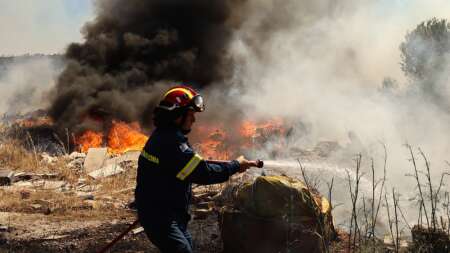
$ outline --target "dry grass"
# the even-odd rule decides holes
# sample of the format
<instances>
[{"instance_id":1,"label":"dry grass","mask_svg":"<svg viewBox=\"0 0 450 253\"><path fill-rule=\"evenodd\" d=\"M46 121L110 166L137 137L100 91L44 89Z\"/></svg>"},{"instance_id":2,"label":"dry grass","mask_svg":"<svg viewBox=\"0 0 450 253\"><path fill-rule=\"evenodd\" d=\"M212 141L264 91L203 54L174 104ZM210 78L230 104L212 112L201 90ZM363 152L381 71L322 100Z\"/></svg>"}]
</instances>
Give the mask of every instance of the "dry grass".
<instances>
[{"instance_id":1,"label":"dry grass","mask_svg":"<svg viewBox=\"0 0 450 253\"><path fill-rule=\"evenodd\" d=\"M101 186L99 190L101 193L112 194L128 188L135 187L136 177L136 171L137 171L135 167L131 167L126 169L124 173L110 177L99 180Z\"/></svg>"},{"instance_id":2,"label":"dry grass","mask_svg":"<svg viewBox=\"0 0 450 253\"><path fill-rule=\"evenodd\" d=\"M0 210L7 212L21 212L30 213L43 212L59 214L63 214L67 211L77 209L83 206L82 200L76 197L53 191L47 190L32 190L28 189L16 190L17 189L9 190L2 190L0 192L0 198L3 200L0 204ZM39 205L42 207L33 207L33 205ZM87 209L87 205L85 205Z\"/></svg>"},{"instance_id":3,"label":"dry grass","mask_svg":"<svg viewBox=\"0 0 450 253\"><path fill-rule=\"evenodd\" d=\"M17 170L25 171L30 172L34 171L39 170L40 166L40 157L35 153L24 148L19 140L9 139L0 144L0 167L5 167Z\"/></svg>"},{"instance_id":4,"label":"dry grass","mask_svg":"<svg viewBox=\"0 0 450 253\"><path fill-rule=\"evenodd\" d=\"M87 177L86 173L77 171L72 168L68 167L68 163L71 161L66 157L58 157L58 158L54 163L48 164L47 164L39 169L42 170L46 170L46 172L55 173L57 173L60 177L62 179L68 182L73 184L77 182L80 177L86 178Z\"/></svg>"},{"instance_id":5,"label":"dry grass","mask_svg":"<svg viewBox=\"0 0 450 253\"><path fill-rule=\"evenodd\" d=\"M124 208L132 198L134 188L136 179L136 166L132 165L127 166L126 172L118 175L99 180L95 180L89 177L83 170L78 170L67 166L71 160L68 156L61 156L55 157L54 161L50 162L43 158L41 153L32 148L26 149L24 142L25 141L9 137L5 137L5 127L0 125L0 168L8 168L16 172L47 173L58 174L54 180L61 180L66 182L69 186L65 191L55 190L48 190L34 186L21 187L13 186L0 188L0 211L26 213L42 213L47 214L49 218L69 219L74 218L89 218L102 220L124 216L130 216L129 211ZM96 186L98 189L90 193L94 196L94 200L84 200L79 196L77 196L77 188L80 177L85 179L84 184L88 186Z\"/></svg>"},{"instance_id":6,"label":"dry grass","mask_svg":"<svg viewBox=\"0 0 450 253\"><path fill-rule=\"evenodd\" d=\"M70 217L87 217L99 219L110 217L116 217L129 212L117 205L117 199L100 198L93 200L84 200L72 192L67 193L57 192L50 190L32 190L28 189L16 190L8 190L0 189L0 199L3 199L0 203L0 211L7 212L32 213L40 213L47 214L54 217L60 217L67 219Z\"/></svg>"},{"instance_id":7,"label":"dry grass","mask_svg":"<svg viewBox=\"0 0 450 253\"><path fill-rule=\"evenodd\" d=\"M67 166L69 159L65 157L59 157L52 163L48 163L42 159L41 153L28 150L22 145L20 141L12 139L9 139L0 144L0 168L8 168L15 171L20 172L45 173L57 173L60 177L62 179L72 183L76 182L80 176L86 176L80 173Z\"/></svg>"}]
</instances>

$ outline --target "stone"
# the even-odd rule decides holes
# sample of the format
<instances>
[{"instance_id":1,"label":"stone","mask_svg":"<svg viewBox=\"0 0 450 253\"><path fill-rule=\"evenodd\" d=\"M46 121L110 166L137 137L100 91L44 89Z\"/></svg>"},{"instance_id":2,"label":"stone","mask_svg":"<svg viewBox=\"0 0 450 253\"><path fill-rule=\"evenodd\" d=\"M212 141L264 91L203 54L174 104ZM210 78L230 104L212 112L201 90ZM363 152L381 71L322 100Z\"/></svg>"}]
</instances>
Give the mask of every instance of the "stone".
<instances>
[{"instance_id":1,"label":"stone","mask_svg":"<svg viewBox=\"0 0 450 253\"><path fill-rule=\"evenodd\" d=\"M86 158L86 154L84 153L76 152L72 152L69 156L69 158L74 160L75 159L79 159L83 158L82 159Z\"/></svg>"},{"instance_id":2,"label":"stone","mask_svg":"<svg viewBox=\"0 0 450 253\"><path fill-rule=\"evenodd\" d=\"M124 170L120 165L116 165L112 164L101 168L91 172L88 175L95 179L98 179L107 177L118 174L124 172Z\"/></svg>"},{"instance_id":3,"label":"stone","mask_svg":"<svg viewBox=\"0 0 450 253\"><path fill-rule=\"evenodd\" d=\"M58 159L57 157L54 157L45 152L44 151L41 155L43 161L49 164L55 163Z\"/></svg>"},{"instance_id":4,"label":"stone","mask_svg":"<svg viewBox=\"0 0 450 253\"><path fill-rule=\"evenodd\" d=\"M331 211L331 206L328 200L316 192L310 191L306 184L296 179L285 176L261 176L254 179L237 184L234 199L220 209L218 218L224 253L235 252L248 253L252 252L267 253L277 252L289 245L289 252L300 252L321 253L326 252L324 245L335 237L335 233Z\"/></svg>"},{"instance_id":5,"label":"stone","mask_svg":"<svg viewBox=\"0 0 450 253\"><path fill-rule=\"evenodd\" d=\"M82 177L78 179L77 185L81 185L86 184L87 180L86 178L82 178Z\"/></svg>"},{"instance_id":6,"label":"stone","mask_svg":"<svg viewBox=\"0 0 450 253\"><path fill-rule=\"evenodd\" d=\"M84 192L93 192L98 190L100 186L96 185L89 185L85 184L83 185L77 186L77 191Z\"/></svg>"},{"instance_id":7,"label":"stone","mask_svg":"<svg viewBox=\"0 0 450 253\"><path fill-rule=\"evenodd\" d=\"M60 177L59 173L37 173L32 177L35 178L33 177L44 179L58 179Z\"/></svg>"},{"instance_id":8,"label":"stone","mask_svg":"<svg viewBox=\"0 0 450 253\"><path fill-rule=\"evenodd\" d=\"M308 223L304 223L299 219L293 223L291 219L263 218L255 216L246 212L225 207L219 213L218 221L221 232L221 236L223 244L223 253L232 253L236 252L243 253L251 253L255 252L262 253L285 252L297 252L322 253L326 252L323 246L323 238L317 232L305 227ZM289 248L285 247L289 244Z\"/></svg>"},{"instance_id":9,"label":"stone","mask_svg":"<svg viewBox=\"0 0 450 253\"><path fill-rule=\"evenodd\" d=\"M135 234L135 235L140 233L144 231L144 228L141 226L137 228L132 230L132 233Z\"/></svg>"},{"instance_id":10,"label":"stone","mask_svg":"<svg viewBox=\"0 0 450 253\"><path fill-rule=\"evenodd\" d=\"M47 215L49 215L51 212L51 210L48 205L50 204L46 203L42 202L43 203L35 203L30 205L34 212L41 213Z\"/></svg>"},{"instance_id":11,"label":"stone","mask_svg":"<svg viewBox=\"0 0 450 253\"><path fill-rule=\"evenodd\" d=\"M138 161L139 157L141 153L141 151L136 151L137 150L133 151L128 151L121 156L124 162L125 161Z\"/></svg>"},{"instance_id":12,"label":"stone","mask_svg":"<svg viewBox=\"0 0 450 253\"><path fill-rule=\"evenodd\" d=\"M38 204L31 204L30 206L34 209L41 209L42 207L42 205Z\"/></svg>"},{"instance_id":13,"label":"stone","mask_svg":"<svg viewBox=\"0 0 450 253\"><path fill-rule=\"evenodd\" d=\"M211 195L211 193L202 193L198 194L194 193L192 197L192 203L197 204L197 203L210 201L212 200Z\"/></svg>"},{"instance_id":14,"label":"stone","mask_svg":"<svg viewBox=\"0 0 450 253\"><path fill-rule=\"evenodd\" d=\"M10 185L11 184L13 180L14 172L8 169L0 169L0 186Z\"/></svg>"},{"instance_id":15,"label":"stone","mask_svg":"<svg viewBox=\"0 0 450 253\"><path fill-rule=\"evenodd\" d=\"M58 189L62 192L69 192L75 188L71 185L72 184L67 183L65 184L60 188Z\"/></svg>"},{"instance_id":16,"label":"stone","mask_svg":"<svg viewBox=\"0 0 450 253\"><path fill-rule=\"evenodd\" d=\"M81 192L77 192L76 195L80 198L84 200L94 200L94 195L89 193Z\"/></svg>"},{"instance_id":17,"label":"stone","mask_svg":"<svg viewBox=\"0 0 450 253\"><path fill-rule=\"evenodd\" d=\"M13 181L15 182L20 181L35 180L40 179L56 179L60 178L60 174L58 173L41 173L23 172L19 172L14 174L12 182Z\"/></svg>"},{"instance_id":18,"label":"stone","mask_svg":"<svg viewBox=\"0 0 450 253\"><path fill-rule=\"evenodd\" d=\"M192 212L192 213L194 217L194 219L198 220L201 219L205 219L210 215L212 214L212 210L210 209L194 209Z\"/></svg>"},{"instance_id":19,"label":"stone","mask_svg":"<svg viewBox=\"0 0 450 253\"><path fill-rule=\"evenodd\" d=\"M32 173L20 172L14 174L14 180L13 180L14 182L18 181L22 181L31 180L32 178Z\"/></svg>"},{"instance_id":20,"label":"stone","mask_svg":"<svg viewBox=\"0 0 450 253\"><path fill-rule=\"evenodd\" d=\"M28 181L18 181L20 182L16 182L15 181L14 186L19 187L24 187L24 188L28 187L32 187L34 186L32 182Z\"/></svg>"},{"instance_id":21,"label":"stone","mask_svg":"<svg viewBox=\"0 0 450 253\"><path fill-rule=\"evenodd\" d=\"M87 173L90 173L99 169L104 165L105 160L107 156L107 148L90 148L87 153L86 158L83 165L84 168Z\"/></svg>"},{"instance_id":22,"label":"stone","mask_svg":"<svg viewBox=\"0 0 450 253\"><path fill-rule=\"evenodd\" d=\"M209 202L200 202L194 205L198 208L201 209L209 209L213 207L214 205L215 204L211 201Z\"/></svg>"},{"instance_id":23,"label":"stone","mask_svg":"<svg viewBox=\"0 0 450 253\"><path fill-rule=\"evenodd\" d=\"M54 181L42 180L38 180L40 181L35 181L35 185L39 187L39 186L46 190L53 190L60 189L68 183L64 181Z\"/></svg>"},{"instance_id":24,"label":"stone","mask_svg":"<svg viewBox=\"0 0 450 253\"><path fill-rule=\"evenodd\" d=\"M42 239L45 240L55 240L62 239L70 236L68 235L51 235Z\"/></svg>"},{"instance_id":25,"label":"stone","mask_svg":"<svg viewBox=\"0 0 450 253\"><path fill-rule=\"evenodd\" d=\"M114 157L105 161L105 166L114 164L115 165L125 162L133 162L137 161L140 155L140 151L128 151L120 156Z\"/></svg>"},{"instance_id":26,"label":"stone","mask_svg":"<svg viewBox=\"0 0 450 253\"><path fill-rule=\"evenodd\" d=\"M78 159L77 160L73 160L67 164L67 167L74 170L79 170L83 168L83 161Z\"/></svg>"}]
</instances>

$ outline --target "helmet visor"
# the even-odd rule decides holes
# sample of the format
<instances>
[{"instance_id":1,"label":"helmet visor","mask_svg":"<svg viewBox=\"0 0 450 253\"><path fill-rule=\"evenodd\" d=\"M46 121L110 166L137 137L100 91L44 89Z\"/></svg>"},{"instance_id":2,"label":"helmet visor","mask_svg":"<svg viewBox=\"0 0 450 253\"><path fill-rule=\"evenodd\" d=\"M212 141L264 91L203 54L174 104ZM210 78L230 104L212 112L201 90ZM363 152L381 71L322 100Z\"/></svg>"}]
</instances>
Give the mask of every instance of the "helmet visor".
<instances>
[{"instance_id":1,"label":"helmet visor","mask_svg":"<svg viewBox=\"0 0 450 253\"><path fill-rule=\"evenodd\" d=\"M204 102L202 96L198 95L193 98L193 103L194 109L199 112L205 111L204 110Z\"/></svg>"}]
</instances>

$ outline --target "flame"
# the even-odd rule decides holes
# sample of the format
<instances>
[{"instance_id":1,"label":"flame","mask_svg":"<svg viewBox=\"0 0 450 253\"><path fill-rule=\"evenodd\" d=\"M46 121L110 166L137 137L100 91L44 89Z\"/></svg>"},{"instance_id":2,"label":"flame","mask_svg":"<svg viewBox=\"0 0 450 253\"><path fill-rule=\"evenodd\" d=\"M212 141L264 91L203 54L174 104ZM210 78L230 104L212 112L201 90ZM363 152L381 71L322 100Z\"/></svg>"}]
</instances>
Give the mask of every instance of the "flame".
<instances>
[{"instance_id":1,"label":"flame","mask_svg":"<svg viewBox=\"0 0 450 253\"><path fill-rule=\"evenodd\" d=\"M247 121L242 122L241 126L239 130L240 133L242 137L249 138L253 137L255 135L257 127L257 125L253 122L247 120Z\"/></svg>"},{"instance_id":2,"label":"flame","mask_svg":"<svg viewBox=\"0 0 450 253\"><path fill-rule=\"evenodd\" d=\"M198 142L194 147L204 158L211 159L229 160L234 158L242 153L242 151L258 148L262 148L265 143L272 137L282 137L286 132L282 118L274 118L263 121L257 121L245 120L238 124L237 130L232 130L221 125L212 126L197 126ZM278 138L280 141L273 143L272 147L276 149L282 149L284 144L283 142L284 138Z\"/></svg>"},{"instance_id":3,"label":"flame","mask_svg":"<svg viewBox=\"0 0 450 253\"><path fill-rule=\"evenodd\" d=\"M142 150L144 146L147 141L148 137L142 133L141 129L138 123L134 122L129 124L119 121L113 121L112 126L109 132L108 137L108 144L109 152L114 154L123 153L132 150Z\"/></svg>"},{"instance_id":4,"label":"flame","mask_svg":"<svg viewBox=\"0 0 450 253\"><path fill-rule=\"evenodd\" d=\"M226 160L230 159L232 153L229 149L227 143L227 133L223 129L211 127L199 126L199 131L203 136L200 137L200 141L195 145L195 149L206 159L215 159Z\"/></svg>"},{"instance_id":5,"label":"flame","mask_svg":"<svg viewBox=\"0 0 450 253\"><path fill-rule=\"evenodd\" d=\"M250 120L243 121L239 130L241 136L246 140L244 146L249 147L255 145L255 142L262 142L266 141L269 137L274 136L280 136L286 133L283 120L280 118L274 118L266 121L260 122L248 121Z\"/></svg>"},{"instance_id":6,"label":"flame","mask_svg":"<svg viewBox=\"0 0 450 253\"><path fill-rule=\"evenodd\" d=\"M195 130L193 136L194 142L194 148L200 155L206 159L213 159L228 160L234 158L243 151L260 148L272 137L282 137L285 133L284 123L282 119L274 118L263 121L257 121L245 120L241 122L234 128L226 127L222 124L212 125L211 123L207 125L198 125L194 127ZM141 128L137 122L129 123L113 120L109 130L106 134L89 130L86 131L76 138L75 142L80 148L80 152L87 152L89 148L96 147L107 146L110 154L118 154L133 150L142 150L149 137L142 132ZM282 149L284 143L280 141L271 146ZM278 139L283 140L283 138Z\"/></svg>"},{"instance_id":7,"label":"flame","mask_svg":"<svg viewBox=\"0 0 450 253\"><path fill-rule=\"evenodd\" d=\"M75 144L79 146L81 152L87 152L89 148L101 147L103 142L103 134L100 132L98 132L90 130L86 130L86 131L76 138L75 139Z\"/></svg>"},{"instance_id":8,"label":"flame","mask_svg":"<svg viewBox=\"0 0 450 253\"><path fill-rule=\"evenodd\" d=\"M112 121L111 127L107 135L106 141L107 141L106 145L109 153L114 154L124 153L128 151L135 150L142 150L148 138L145 134L143 134L139 125L137 122L130 123L126 123L121 121ZM102 132L98 132L91 130L85 130L82 134L75 138L75 144L78 145L81 152L87 152L89 148L93 148L100 147L104 146L104 135Z\"/></svg>"}]
</instances>

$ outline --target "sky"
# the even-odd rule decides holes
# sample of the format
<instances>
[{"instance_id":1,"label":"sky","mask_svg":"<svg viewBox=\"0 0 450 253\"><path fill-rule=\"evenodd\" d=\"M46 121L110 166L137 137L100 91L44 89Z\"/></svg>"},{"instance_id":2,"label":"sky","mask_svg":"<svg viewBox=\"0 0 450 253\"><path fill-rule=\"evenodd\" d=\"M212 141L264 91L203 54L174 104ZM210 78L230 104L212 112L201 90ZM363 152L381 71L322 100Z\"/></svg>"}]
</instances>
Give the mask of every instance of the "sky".
<instances>
[{"instance_id":1,"label":"sky","mask_svg":"<svg viewBox=\"0 0 450 253\"><path fill-rule=\"evenodd\" d=\"M63 53L67 45L71 42L82 42L82 36L80 31L84 23L94 18L94 7L93 0L0 0L0 55L17 55L29 53ZM388 17L399 19L410 20L412 24L416 24L419 20L423 20L427 16L430 5L427 0L378 0L375 9L380 18ZM433 5L448 4L447 0L433 0ZM436 8L431 8L435 12Z\"/></svg>"},{"instance_id":2,"label":"sky","mask_svg":"<svg viewBox=\"0 0 450 253\"><path fill-rule=\"evenodd\" d=\"M82 42L82 36L80 31L84 23L93 19L94 13L92 0L0 0L0 55L15 55L41 53L48 54L59 53L63 53L67 45L71 42Z\"/></svg>"}]
</instances>

